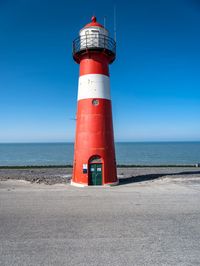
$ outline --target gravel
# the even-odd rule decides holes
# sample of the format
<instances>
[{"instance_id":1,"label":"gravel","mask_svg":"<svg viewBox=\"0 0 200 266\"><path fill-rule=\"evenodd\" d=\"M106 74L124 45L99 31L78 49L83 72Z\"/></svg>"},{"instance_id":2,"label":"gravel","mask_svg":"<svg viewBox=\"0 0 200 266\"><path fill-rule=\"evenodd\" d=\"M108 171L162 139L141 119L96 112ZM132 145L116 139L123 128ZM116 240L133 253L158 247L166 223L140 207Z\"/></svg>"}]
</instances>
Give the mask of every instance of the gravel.
<instances>
[{"instance_id":1,"label":"gravel","mask_svg":"<svg viewBox=\"0 0 200 266\"><path fill-rule=\"evenodd\" d=\"M117 171L120 184L125 184L150 180L165 178L179 178L177 177L185 178L189 178L194 177L200 175L200 169L195 167L134 167L130 168L118 168ZM32 183L42 183L46 184L51 185L59 183L69 183L71 179L72 173L72 168L68 167L64 168L46 168L12 169L0 169L0 181L12 179L10 180L23 180L28 181Z\"/></svg>"}]
</instances>

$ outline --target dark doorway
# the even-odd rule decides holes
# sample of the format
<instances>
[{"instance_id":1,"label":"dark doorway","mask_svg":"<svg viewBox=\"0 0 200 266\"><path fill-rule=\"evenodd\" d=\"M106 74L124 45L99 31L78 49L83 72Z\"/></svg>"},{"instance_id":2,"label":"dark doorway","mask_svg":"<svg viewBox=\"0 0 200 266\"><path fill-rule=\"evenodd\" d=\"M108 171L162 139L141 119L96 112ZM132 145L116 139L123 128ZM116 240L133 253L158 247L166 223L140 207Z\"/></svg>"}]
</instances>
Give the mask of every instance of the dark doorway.
<instances>
[{"instance_id":1,"label":"dark doorway","mask_svg":"<svg viewBox=\"0 0 200 266\"><path fill-rule=\"evenodd\" d=\"M90 164L90 170L89 168L90 178L90 185L102 185L102 164L98 164L94 163L92 164Z\"/></svg>"},{"instance_id":2,"label":"dark doorway","mask_svg":"<svg viewBox=\"0 0 200 266\"><path fill-rule=\"evenodd\" d=\"M102 185L102 161L100 157L99 156L95 156L94 158L93 156L89 163L89 185Z\"/></svg>"}]
</instances>

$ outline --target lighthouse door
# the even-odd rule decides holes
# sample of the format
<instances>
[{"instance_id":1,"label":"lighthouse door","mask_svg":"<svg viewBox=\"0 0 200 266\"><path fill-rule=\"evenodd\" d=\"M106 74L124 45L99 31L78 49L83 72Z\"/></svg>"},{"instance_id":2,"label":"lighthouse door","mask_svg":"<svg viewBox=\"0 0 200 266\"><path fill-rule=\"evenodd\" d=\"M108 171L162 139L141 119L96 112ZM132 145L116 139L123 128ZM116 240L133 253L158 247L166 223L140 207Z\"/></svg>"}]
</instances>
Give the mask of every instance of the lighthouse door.
<instances>
[{"instance_id":1,"label":"lighthouse door","mask_svg":"<svg viewBox=\"0 0 200 266\"><path fill-rule=\"evenodd\" d=\"M90 176L89 179L89 185L102 185L102 164L92 163L91 165L90 163L89 176Z\"/></svg>"}]
</instances>

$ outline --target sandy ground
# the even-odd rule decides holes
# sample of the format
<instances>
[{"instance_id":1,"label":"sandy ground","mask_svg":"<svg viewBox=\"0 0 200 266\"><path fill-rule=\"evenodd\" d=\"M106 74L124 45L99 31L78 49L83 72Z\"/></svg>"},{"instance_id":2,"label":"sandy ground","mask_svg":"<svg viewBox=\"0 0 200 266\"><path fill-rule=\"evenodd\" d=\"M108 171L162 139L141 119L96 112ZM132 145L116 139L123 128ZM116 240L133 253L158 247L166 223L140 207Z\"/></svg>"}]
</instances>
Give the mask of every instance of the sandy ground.
<instances>
[{"instance_id":1,"label":"sandy ground","mask_svg":"<svg viewBox=\"0 0 200 266\"><path fill-rule=\"evenodd\" d=\"M120 186L105 188L79 188L73 187L68 184L60 184L48 185L15 180L11 172L3 169L0 174L2 180L9 176L10 180L0 182L0 265L112 265L200 265L200 172L196 169L169 169L139 168L137 169L118 169L118 174L120 178ZM65 171L61 172L50 169L48 173L53 171L57 176L68 175ZM40 170L35 169L31 174L37 177ZM18 173L26 175L23 171ZM44 171L44 177L48 172ZM45 177L50 178L49 174Z\"/></svg>"}]
</instances>

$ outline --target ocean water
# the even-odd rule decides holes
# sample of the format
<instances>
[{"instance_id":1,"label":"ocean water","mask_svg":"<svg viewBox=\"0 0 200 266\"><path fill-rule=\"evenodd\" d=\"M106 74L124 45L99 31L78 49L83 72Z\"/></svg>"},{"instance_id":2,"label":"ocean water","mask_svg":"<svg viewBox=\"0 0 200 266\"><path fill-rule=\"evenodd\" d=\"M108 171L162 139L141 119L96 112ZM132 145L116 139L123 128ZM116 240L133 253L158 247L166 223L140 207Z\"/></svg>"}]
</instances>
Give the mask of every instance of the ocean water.
<instances>
[{"instance_id":1,"label":"ocean water","mask_svg":"<svg viewBox=\"0 0 200 266\"><path fill-rule=\"evenodd\" d=\"M200 142L131 142L115 143L117 164L126 164L149 165L172 164L193 164L200 163ZM22 144L0 144L0 166L5 166L38 165L59 165L72 164L73 160L73 151L74 145L71 143L24 143Z\"/></svg>"}]
</instances>

